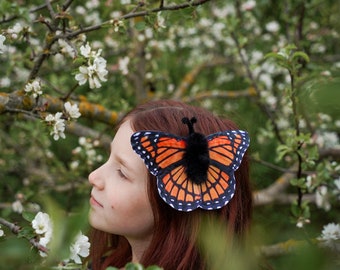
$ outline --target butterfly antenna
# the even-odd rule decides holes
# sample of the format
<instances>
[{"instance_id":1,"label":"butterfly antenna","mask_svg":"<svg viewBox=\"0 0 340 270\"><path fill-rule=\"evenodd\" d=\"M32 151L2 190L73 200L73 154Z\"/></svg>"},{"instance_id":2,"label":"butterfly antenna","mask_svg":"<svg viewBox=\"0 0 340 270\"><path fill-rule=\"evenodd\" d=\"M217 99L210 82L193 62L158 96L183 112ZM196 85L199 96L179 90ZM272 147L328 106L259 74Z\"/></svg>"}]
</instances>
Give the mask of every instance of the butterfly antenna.
<instances>
[{"instance_id":1,"label":"butterfly antenna","mask_svg":"<svg viewBox=\"0 0 340 270\"><path fill-rule=\"evenodd\" d=\"M192 117L189 121L189 118L185 117L183 118L182 119L182 123L187 125L189 129L189 134L190 134L194 133L194 129L193 127L194 123L198 122L196 121L198 120L194 117Z\"/></svg>"}]
</instances>

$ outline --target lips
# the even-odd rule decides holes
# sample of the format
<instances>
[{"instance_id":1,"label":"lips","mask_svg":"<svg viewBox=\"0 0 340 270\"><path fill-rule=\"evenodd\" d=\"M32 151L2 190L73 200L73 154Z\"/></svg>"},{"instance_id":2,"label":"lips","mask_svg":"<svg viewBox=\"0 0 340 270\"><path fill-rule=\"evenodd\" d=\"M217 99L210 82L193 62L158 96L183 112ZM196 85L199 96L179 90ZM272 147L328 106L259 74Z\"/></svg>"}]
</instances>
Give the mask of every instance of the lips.
<instances>
[{"instance_id":1,"label":"lips","mask_svg":"<svg viewBox=\"0 0 340 270\"><path fill-rule=\"evenodd\" d=\"M93 196L94 195L91 195L90 202L90 204L94 206L103 207L103 205L96 200Z\"/></svg>"}]
</instances>

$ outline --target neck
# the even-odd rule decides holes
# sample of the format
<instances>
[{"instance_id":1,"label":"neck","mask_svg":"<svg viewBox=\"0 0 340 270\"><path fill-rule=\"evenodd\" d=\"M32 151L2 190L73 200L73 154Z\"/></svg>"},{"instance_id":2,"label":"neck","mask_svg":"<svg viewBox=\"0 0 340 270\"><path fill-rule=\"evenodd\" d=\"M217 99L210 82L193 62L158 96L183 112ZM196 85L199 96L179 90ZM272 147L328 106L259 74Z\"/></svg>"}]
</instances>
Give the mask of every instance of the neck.
<instances>
[{"instance_id":1,"label":"neck","mask_svg":"<svg viewBox=\"0 0 340 270\"><path fill-rule=\"evenodd\" d=\"M141 259L144 253L148 247L150 243L151 239L151 237L149 237L145 239L133 239L129 238L127 239L131 247L132 253L132 262L135 263L140 263L141 261Z\"/></svg>"}]
</instances>

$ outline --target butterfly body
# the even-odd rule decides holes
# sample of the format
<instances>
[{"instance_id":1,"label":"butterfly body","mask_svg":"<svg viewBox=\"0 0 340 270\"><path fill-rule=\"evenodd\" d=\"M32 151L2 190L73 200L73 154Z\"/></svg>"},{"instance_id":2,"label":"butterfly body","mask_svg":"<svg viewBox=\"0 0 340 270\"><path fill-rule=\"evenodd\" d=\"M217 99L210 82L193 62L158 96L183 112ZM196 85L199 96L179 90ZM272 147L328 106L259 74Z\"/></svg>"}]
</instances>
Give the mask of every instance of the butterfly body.
<instances>
[{"instance_id":1,"label":"butterfly body","mask_svg":"<svg viewBox=\"0 0 340 270\"><path fill-rule=\"evenodd\" d=\"M247 132L238 130L223 131L205 136L202 134L194 132L192 126L189 125L189 135L186 137L181 137L171 134L158 131L142 131L134 133L131 138L131 143L134 150L143 159L151 174L155 175L157 179L157 185L160 196L172 207L180 211L191 211L195 209L200 208L208 210L220 208L227 204L234 195L236 180L235 182L234 172L240 166L242 158L249 144L249 138Z\"/></svg>"},{"instance_id":2,"label":"butterfly body","mask_svg":"<svg viewBox=\"0 0 340 270\"><path fill-rule=\"evenodd\" d=\"M198 133L190 134L186 140L186 146L185 150L183 154L183 159L185 163L185 170L187 175L189 179L191 179L194 183L199 184L205 181L207 177L207 171L210 163L208 145L207 141L204 135Z\"/></svg>"}]
</instances>

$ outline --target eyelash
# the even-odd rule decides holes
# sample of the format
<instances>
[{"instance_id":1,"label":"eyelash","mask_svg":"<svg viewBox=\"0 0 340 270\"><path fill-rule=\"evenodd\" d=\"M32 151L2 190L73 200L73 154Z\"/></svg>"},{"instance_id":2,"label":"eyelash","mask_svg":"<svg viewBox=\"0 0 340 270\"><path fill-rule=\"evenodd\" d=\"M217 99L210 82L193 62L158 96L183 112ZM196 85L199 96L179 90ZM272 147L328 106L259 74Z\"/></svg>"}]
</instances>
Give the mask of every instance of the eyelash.
<instances>
[{"instance_id":1,"label":"eyelash","mask_svg":"<svg viewBox=\"0 0 340 270\"><path fill-rule=\"evenodd\" d=\"M127 178L120 169L117 169L117 171L120 177L124 179L128 179Z\"/></svg>"}]
</instances>

